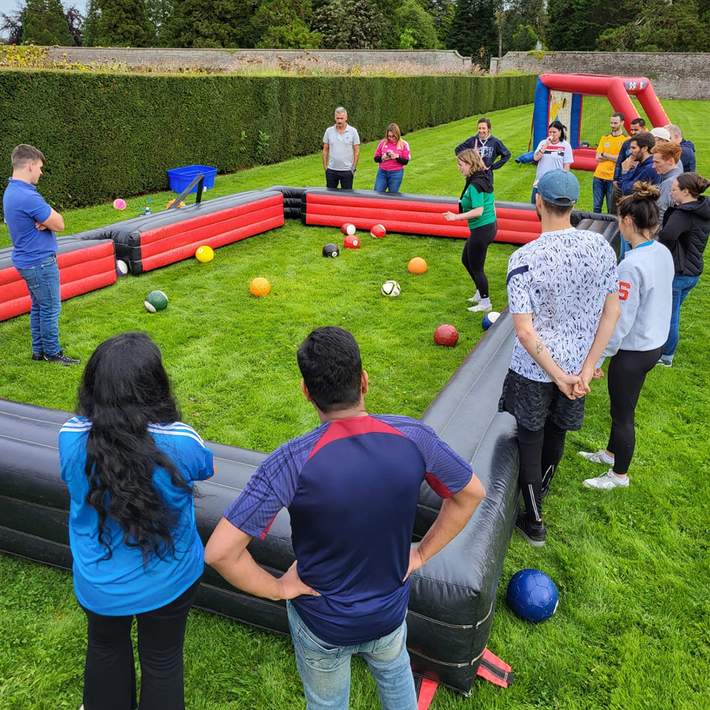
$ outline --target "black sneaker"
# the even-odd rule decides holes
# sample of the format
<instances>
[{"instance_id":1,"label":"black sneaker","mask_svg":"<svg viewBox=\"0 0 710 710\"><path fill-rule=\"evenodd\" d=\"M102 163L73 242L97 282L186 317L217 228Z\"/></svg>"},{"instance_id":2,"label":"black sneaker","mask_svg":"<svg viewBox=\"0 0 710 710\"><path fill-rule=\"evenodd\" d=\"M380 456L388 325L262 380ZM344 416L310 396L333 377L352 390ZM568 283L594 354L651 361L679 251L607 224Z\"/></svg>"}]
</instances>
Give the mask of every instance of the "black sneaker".
<instances>
[{"instance_id":1,"label":"black sneaker","mask_svg":"<svg viewBox=\"0 0 710 710\"><path fill-rule=\"evenodd\" d=\"M40 352L41 353L32 353L32 355L31 359L34 361L45 361L45 358L44 353Z\"/></svg>"},{"instance_id":2,"label":"black sneaker","mask_svg":"<svg viewBox=\"0 0 710 710\"><path fill-rule=\"evenodd\" d=\"M542 522L531 521L524 512L520 512L517 517L516 524L516 528L520 534L524 537L529 544L534 547L541 547L545 545L546 535L546 530Z\"/></svg>"},{"instance_id":3,"label":"black sneaker","mask_svg":"<svg viewBox=\"0 0 710 710\"><path fill-rule=\"evenodd\" d=\"M67 356L61 351L55 355L50 356L46 355L44 357L45 361L57 363L66 366L71 366L80 364L80 360Z\"/></svg>"}]
</instances>

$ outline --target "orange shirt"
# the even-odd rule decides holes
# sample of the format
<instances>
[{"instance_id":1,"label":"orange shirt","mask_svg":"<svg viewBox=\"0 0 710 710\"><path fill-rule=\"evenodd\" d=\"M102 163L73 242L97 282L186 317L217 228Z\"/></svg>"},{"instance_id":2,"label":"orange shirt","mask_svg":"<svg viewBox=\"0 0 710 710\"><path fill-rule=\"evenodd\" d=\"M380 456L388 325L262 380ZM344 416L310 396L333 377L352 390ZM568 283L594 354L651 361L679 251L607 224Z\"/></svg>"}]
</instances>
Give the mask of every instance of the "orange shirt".
<instances>
[{"instance_id":1,"label":"orange shirt","mask_svg":"<svg viewBox=\"0 0 710 710\"><path fill-rule=\"evenodd\" d=\"M627 137L622 133L616 136L610 134L602 136L599 140L597 148L597 152L618 156L622 145ZM605 160L598 163L594 173L594 177L605 180L613 181L615 165L615 160Z\"/></svg>"}]
</instances>

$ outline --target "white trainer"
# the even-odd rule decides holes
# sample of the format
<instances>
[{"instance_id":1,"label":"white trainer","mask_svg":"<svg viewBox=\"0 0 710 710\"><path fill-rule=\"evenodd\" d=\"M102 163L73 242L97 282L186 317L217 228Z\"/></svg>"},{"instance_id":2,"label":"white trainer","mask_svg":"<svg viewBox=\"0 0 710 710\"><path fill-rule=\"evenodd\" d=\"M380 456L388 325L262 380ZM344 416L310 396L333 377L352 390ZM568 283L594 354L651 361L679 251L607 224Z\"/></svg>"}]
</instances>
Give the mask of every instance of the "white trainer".
<instances>
[{"instance_id":1,"label":"white trainer","mask_svg":"<svg viewBox=\"0 0 710 710\"><path fill-rule=\"evenodd\" d=\"M470 312L489 312L493 309L490 300L491 299L483 299L478 303L466 309Z\"/></svg>"},{"instance_id":2,"label":"white trainer","mask_svg":"<svg viewBox=\"0 0 710 710\"><path fill-rule=\"evenodd\" d=\"M474 295L468 298L467 301L471 303L478 303L481 299L481 297L479 291L477 290Z\"/></svg>"},{"instance_id":3,"label":"white trainer","mask_svg":"<svg viewBox=\"0 0 710 710\"><path fill-rule=\"evenodd\" d=\"M585 487L600 490L611 490L617 488L624 488L629 487L630 482L628 476L626 475L621 476L616 474L610 469L606 473L596 477L584 480L583 484Z\"/></svg>"},{"instance_id":4,"label":"white trainer","mask_svg":"<svg viewBox=\"0 0 710 710\"><path fill-rule=\"evenodd\" d=\"M605 450L598 450L600 451L593 452L579 451L578 454L585 459L593 463L602 464L608 466L613 466L614 462L614 457L609 455Z\"/></svg>"}]
</instances>

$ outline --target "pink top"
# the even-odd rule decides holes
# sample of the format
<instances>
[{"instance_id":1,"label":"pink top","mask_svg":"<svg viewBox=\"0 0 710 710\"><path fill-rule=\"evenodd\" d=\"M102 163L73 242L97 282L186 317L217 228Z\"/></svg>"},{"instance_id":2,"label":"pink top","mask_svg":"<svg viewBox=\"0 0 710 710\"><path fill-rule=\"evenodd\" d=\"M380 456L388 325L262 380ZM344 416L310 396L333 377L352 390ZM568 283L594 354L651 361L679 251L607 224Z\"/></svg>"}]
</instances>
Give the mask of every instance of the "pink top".
<instances>
[{"instance_id":1,"label":"pink top","mask_svg":"<svg viewBox=\"0 0 710 710\"><path fill-rule=\"evenodd\" d=\"M393 143L383 139L378 145L375 153L375 157L379 157L390 151L395 154L395 158L400 157L407 160L411 159L410 149L408 143L403 140L401 141L402 147L398 149L397 143ZM394 171L404 169L403 165L393 158L383 159L380 163L380 168L386 171Z\"/></svg>"}]
</instances>

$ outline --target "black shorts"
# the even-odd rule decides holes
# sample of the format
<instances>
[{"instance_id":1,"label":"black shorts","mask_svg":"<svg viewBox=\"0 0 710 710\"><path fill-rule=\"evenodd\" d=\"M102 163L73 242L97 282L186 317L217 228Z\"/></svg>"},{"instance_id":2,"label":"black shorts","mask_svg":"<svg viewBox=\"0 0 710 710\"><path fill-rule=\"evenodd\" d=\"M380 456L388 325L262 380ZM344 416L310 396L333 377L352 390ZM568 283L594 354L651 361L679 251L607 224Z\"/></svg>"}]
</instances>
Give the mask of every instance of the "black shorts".
<instances>
[{"instance_id":1,"label":"black shorts","mask_svg":"<svg viewBox=\"0 0 710 710\"><path fill-rule=\"evenodd\" d=\"M580 429L583 423L585 398L571 400L565 396L553 382L540 382L529 379L509 369L504 382L502 394L499 403L499 411L506 411L513 415L519 425L531 431L538 431L544 428L548 418L561 429L567 431Z\"/></svg>"}]
</instances>

